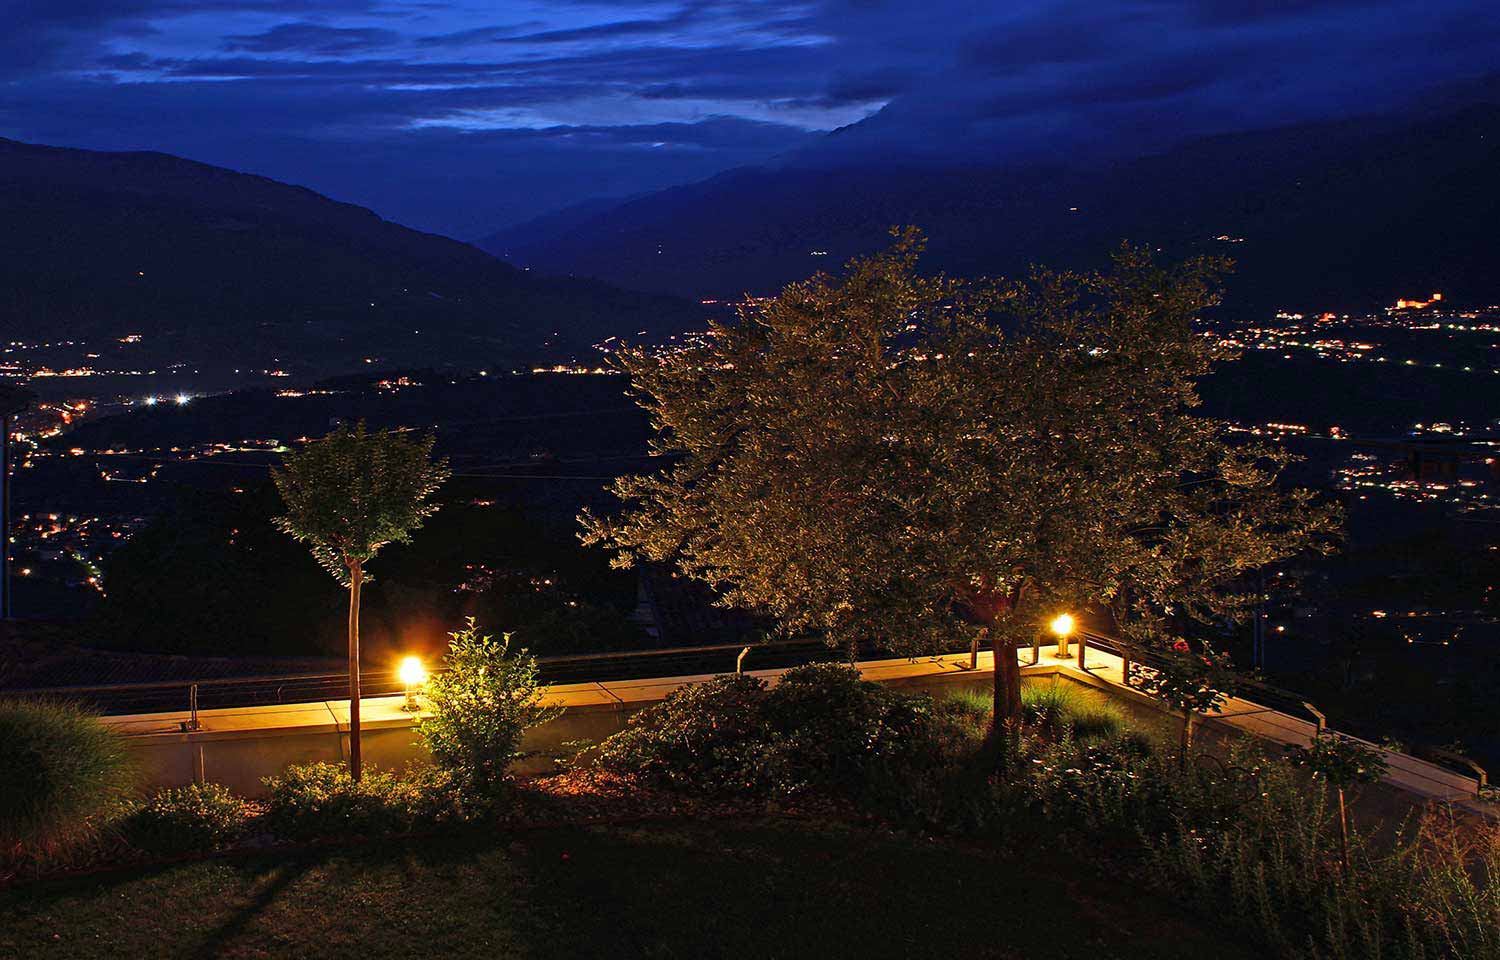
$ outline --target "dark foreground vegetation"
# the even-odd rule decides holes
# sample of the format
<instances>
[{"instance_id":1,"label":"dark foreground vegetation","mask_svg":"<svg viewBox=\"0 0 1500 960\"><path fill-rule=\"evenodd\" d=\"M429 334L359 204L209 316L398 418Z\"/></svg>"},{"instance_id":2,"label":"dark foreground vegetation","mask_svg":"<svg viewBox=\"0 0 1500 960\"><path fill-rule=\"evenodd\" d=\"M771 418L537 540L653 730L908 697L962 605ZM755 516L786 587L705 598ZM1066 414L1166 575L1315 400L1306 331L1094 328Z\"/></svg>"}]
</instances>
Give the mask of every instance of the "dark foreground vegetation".
<instances>
[{"instance_id":1,"label":"dark foreground vegetation","mask_svg":"<svg viewBox=\"0 0 1500 960\"><path fill-rule=\"evenodd\" d=\"M210 861L31 887L0 896L0 955L39 958L347 956L542 957L955 957L1104 958L1173 960L1210 954L1230 960L1255 956L1226 943L1206 923L1182 915L1168 899L1150 900L1082 858L1059 853L1025 857L841 822L772 819L708 820L502 832L479 830L432 840L393 842L298 855ZM1003 922L1004 937L987 944L986 926Z\"/></svg>"},{"instance_id":2,"label":"dark foreground vegetation","mask_svg":"<svg viewBox=\"0 0 1500 960\"><path fill-rule=\"evenodd\" d=\"M537 705L527 660L476 636L463 651L476 668L433 694L438 721L423 730L438 765L367 773L360 782L336 765L295 766L269 781L266 799L246 802L211 784L164 791L143 803L102 802L84 824L76 807L27 846L1 809L13 884L0 898L0 956L332 955L363 948L465 955L577 956L612 948L628 956L822 956L1173 957L1190 955L1483 960L1500 957L1500 831L1441 809L1341 841L1335 776L1248 742L1184 755L1171 723L1135 723L1097 692L1044 680L1024 690L1024 722L993 736L987 695L905 696L860 680L853 669L825 664L794 669L775 686L737 674L685 689L633 716L625 731L580 751L559 774L521 783L503 775L524 730L552 715ZM51 768L59 780L82 769L78 762ZM500 712L470 710L486 698L507 706ZM1359 787L1349 779L1349 802L1359 810Z\"/></svg>"}]
</instances>

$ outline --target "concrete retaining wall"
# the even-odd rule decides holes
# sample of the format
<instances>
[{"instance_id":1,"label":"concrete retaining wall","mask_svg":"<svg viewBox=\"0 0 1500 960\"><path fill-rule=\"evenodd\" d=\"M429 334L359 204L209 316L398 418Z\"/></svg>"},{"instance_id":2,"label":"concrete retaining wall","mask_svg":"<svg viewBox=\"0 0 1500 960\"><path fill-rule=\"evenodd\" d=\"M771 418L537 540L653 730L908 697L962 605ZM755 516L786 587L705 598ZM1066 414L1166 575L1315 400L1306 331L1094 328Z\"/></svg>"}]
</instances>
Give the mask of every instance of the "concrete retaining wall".
<instances>
[{"instance_id":1,"label":"concrete retaining wall","mask_svg":"<svg viewBox=\"0 0 1500 960\"><path fill-rule=\"evenodd\" d=\"M198 780L217 782L251 798L265 793L262 780L293 764L344 761L348 751L348 701L328 702L200 711L198 731L184 730L190 715L180 712L111 717L104 721L130 736L132 747L142 759L148 788L183 785ZM565 707L562 716L528 732L522 747L529 755L516 768L522 775L554 771L556 758L572 753L567 744L582 740L600 740L621 729L630 714L663 698L671 690L710 679L708 675L549 686L544 702ZM391 770L428 759L416 734L413 714L403 711L403 697L381 697L361 700L362 750L365 763ZM965 685L989 686L989 670L967 670L968 655L917 660L874 661L858 664L865 678L914 691L937 691ZM784 670L746 671L774 683Z\"/></svg>"}]
</instances>

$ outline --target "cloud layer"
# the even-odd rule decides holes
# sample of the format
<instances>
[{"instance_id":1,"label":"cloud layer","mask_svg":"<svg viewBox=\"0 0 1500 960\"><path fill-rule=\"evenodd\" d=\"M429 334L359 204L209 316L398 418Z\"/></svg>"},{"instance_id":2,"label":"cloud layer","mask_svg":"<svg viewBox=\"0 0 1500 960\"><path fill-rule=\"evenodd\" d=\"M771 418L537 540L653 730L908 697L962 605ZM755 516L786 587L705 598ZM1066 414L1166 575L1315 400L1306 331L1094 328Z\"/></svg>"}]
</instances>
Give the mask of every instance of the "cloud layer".
<instances>
[{"instance_id":1,"label":"cloud layer","mask_svg":"<svg viewBox=\"0 0 1500 960\"><path fill-rule=\"evenodd\" d=\"M1500 69L1500 25L1487 0L1170 0L977 2L973 0L694 0L673 2L517 0L22 0L0 35L0 136L103 149L159 149L305 184L417 226L469 237L588 196L644 191L781 155L827 162L922 159L961 163L1138 150L1186 136L1390 109Z\"/></svg>"}]
</instances>

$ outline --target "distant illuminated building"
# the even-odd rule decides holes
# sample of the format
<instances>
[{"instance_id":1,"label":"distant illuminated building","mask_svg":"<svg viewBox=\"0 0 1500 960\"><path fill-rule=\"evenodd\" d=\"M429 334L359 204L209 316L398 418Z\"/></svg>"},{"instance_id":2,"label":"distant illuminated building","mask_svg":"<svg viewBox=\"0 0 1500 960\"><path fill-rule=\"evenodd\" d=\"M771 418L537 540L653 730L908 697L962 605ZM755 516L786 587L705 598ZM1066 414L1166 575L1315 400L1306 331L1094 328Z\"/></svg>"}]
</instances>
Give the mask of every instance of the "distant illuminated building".
<instances>
[{"instance_id":1,"label":"distant illuminated building","mask_svg":"<svg viewBox=\"0 0 1500 960\"><path fill-rule=\"evenodd\" d=\"M1415 310L1424 309L1441 302L1443 298L1441 292L1434 292L1428 300L1416 300L1398 299L1393 309L1398 310L1410 309Z\"/></svg>"}]
</instances>

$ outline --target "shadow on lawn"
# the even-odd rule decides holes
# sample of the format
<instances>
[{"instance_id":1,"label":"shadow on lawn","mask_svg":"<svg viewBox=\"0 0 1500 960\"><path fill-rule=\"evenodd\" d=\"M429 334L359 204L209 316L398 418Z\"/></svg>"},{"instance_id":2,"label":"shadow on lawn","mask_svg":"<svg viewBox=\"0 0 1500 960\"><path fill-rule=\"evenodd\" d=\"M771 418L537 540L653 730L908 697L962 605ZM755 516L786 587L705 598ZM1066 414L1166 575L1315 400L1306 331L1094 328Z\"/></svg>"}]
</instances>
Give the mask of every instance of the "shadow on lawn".
<instances>
[{"instance_id":1,"label":"shadow on lawn","mask_svg":"<svg viewBox=\"0 0 1500 960\"><path fill-rule=\"evenodd\" d=\"M272 875L269 881L262 884L249 901L202 938L194 954L206 956L216 955L225 947L231 944L300 877L306 873L311 865L305 856L271 868Z\"/></svg>"}]
</instances>

